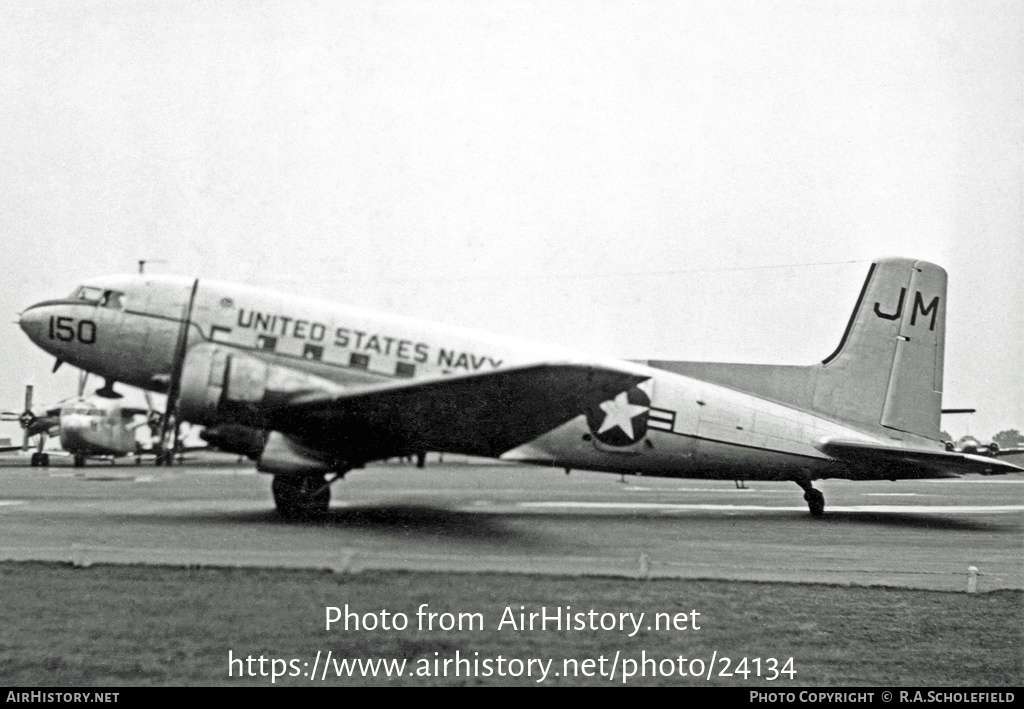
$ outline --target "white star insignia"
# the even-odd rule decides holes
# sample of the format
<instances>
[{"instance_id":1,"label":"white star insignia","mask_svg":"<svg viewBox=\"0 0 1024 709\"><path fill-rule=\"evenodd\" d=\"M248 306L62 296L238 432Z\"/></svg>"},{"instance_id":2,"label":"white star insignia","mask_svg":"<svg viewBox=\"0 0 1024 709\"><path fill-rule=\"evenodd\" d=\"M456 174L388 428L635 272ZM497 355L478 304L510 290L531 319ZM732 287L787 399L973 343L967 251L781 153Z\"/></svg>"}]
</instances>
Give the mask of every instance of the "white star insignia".
<instances>
[{"instance_id":1,"label":"white star insignia","mask_svg":"<svg viewBox=\"0 0 1024 709\"><path fill-rule=\"evenodd\" d=\"M631 419L649 410L646 406L632 404L628 403L628 392L622 392L613 400L603 402L598 406L606 413L605 418L598 432L599 434L618 426L631 441L634 437L634 431Z\"/></svg>"}]
</instances>

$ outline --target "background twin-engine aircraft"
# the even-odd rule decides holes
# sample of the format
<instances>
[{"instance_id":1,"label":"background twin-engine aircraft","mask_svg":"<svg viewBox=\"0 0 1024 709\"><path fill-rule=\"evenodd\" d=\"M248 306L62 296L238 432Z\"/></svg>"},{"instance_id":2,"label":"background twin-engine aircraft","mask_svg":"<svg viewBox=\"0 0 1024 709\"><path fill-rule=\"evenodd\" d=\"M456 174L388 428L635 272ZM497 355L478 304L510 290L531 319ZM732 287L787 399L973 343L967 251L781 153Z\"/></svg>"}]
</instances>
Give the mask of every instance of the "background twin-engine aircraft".
<instances>
[{"instance_id":1,"label":"background twin-engine aircraft","mask_svg":"<svg viewBox=\"0 0 1024 709\"><path fill-rule=\"evenodd\" d=\"M983 456L994 457L998 457L1016 455L1024 453L1024 448L1018 447L1001 448L998 443L991 441L985 445L976 438L966 434L955 442L946 440L945 445L947 450Z\"/></svg>"},{"instance_id":2,"label":"background twin-engine aircraft","mask_svg":"<svg viewBox=\"0 0 1024 709\"><path fill-rule=\"evenodd\" d=\"M89 457L114 458L130 455L140 455L142 451L135 431L146 424L153 428L160 418L152 410L126 406L118 401L119 395L102 390L96 395L84 396L85 379L81 377L78 396L50 406L33 406L32 385L26 387L24 409L21 413L6 411L0 414L0 420L18 420L23 430L23 442L21 446L4 446L1 451L21 450L27 453L32 438L37 439L29 462L32 467L49 465L50 452L45 449L48 438L58 438L62 449L55 453L72 456L76 467L82 467Z\"/></svg>"},{"instance_id":3,"label":"background twin-engine aircraft","mask_svg":"<svg viewBox=\"0 0 1024 709\"><path fill-rule=\"evenodd\" d=\"M890 258L873 263L839 347L818 365L788 366L660 361L633 363L231 284L168 276L113 276L89 280L66 298L36 303L20 314L20 326L36 344L59 359L108 379L167 394L169 415L207 427L204 438L223 449L252 456L260 471L272 474L275 503L282 514L293 518L327 510L331 482L371 460L436 451L486 456L558 467L659 476L793 481L802 488L812 516L824 513L824 497L811 483L822 478L873 479L936 478L968 473L1018 472L1021 468L967 452L949 451L939 442L946 302L946 272L925 261Z\"/></svg>"}]
</instances>

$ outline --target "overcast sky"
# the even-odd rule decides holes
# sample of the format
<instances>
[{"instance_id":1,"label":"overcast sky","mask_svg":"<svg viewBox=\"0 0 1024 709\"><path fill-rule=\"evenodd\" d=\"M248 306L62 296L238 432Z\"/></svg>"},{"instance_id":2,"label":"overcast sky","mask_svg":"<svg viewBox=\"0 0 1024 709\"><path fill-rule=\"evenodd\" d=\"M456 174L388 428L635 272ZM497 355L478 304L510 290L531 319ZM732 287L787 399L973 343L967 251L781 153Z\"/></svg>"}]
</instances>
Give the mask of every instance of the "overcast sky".
<instances>
[{"instance_id":1,"label":"overcast sky","mask_svg":"<svg viewBox=\"0 0 1024 709\"><path fill-rule=\"evenodd\" d=\"M51 376L52 361L13 325L17 312L36 300L65 295L84 277L137 270L137 259L152 259L149 270L235 280L626 357L811 364L835 349L872 258L893 254L932 260L950 272L944 406L975 406L978 414L944 421L946 431L986 436L1024 423L1024 2L1011 2L642 2L253 2L8 1L0 5L0 241L3 257L0 404L19 411L25 383L35 383L40 404L74 394L76 376L69 366Z\"/></svg>"}]
</instances>

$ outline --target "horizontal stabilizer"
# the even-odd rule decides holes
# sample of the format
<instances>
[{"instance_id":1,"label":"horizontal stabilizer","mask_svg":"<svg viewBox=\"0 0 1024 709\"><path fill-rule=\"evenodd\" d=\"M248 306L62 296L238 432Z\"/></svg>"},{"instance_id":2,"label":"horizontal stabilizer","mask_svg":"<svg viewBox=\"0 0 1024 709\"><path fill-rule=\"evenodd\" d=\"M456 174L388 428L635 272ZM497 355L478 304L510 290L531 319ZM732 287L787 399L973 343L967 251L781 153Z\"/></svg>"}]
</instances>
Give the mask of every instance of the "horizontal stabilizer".
<instances>
[{"instance_id":1,"label":"horizontal stabilizer","mask_svg":"<svg viewBox=\"0 0 1024 709\"><path fill-rule=\"evenodd\" d=\"M829 438L824 438L815 443L816 448L827 455L846 462L879 465L888 469L912 467L921 468L950 477L971 473L987 475L1024 472L1023 468L986 457L940 450L912 449L875 442Z\"/></svg>"},{"instance_id":2,"label":"horizontal stabilizer","mask_svg":"<svg viewBox=\"0 0 1024 709\"><path fill-rule=\"evenodd\" d=\"M367 460L410 454L419 451L436 451L496 457L543 434L643 381L647 377L625 371L583 364L547 364L483 373L373 386L341 394L306 395L268 414L269 428L316 443L316 447Z\"/></svg>"}]
</instances>

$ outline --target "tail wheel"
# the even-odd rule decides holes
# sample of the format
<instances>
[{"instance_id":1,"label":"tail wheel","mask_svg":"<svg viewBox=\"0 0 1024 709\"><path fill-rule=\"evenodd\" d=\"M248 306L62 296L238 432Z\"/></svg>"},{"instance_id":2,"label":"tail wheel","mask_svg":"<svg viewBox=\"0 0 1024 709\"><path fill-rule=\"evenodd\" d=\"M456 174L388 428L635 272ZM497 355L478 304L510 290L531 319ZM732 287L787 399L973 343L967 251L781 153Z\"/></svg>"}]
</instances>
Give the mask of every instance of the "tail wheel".
<instances>
[{"instance_id":1,"label":"tail wheel","mask_svg":"<svg viewBox=\"0 0 1024 709\"><path fill-rule=\"evenodd\" d=\"M286 519L295 520L314 518L326 514L330 500L330 483L321 475L275 475L272 482L272 491L278 512Z\"/></svg>"}]
</instances>

